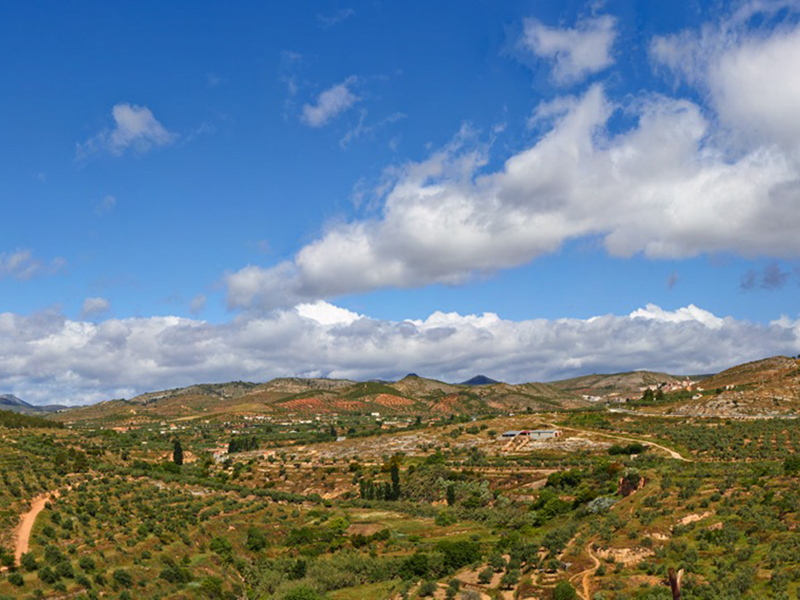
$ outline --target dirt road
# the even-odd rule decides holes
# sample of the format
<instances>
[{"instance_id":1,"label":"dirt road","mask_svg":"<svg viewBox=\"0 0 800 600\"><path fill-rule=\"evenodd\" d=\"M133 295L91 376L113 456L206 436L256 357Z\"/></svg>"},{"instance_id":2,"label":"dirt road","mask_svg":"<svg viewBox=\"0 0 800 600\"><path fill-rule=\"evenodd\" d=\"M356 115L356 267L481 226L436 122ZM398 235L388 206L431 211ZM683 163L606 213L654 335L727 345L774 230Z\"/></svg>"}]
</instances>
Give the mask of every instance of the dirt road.
<instances>
[{"instance_id":1,"label":"dirt road","mask_svg":"<svg viewBox=\"0 0 800 600\"><path fill-rule=\"evenodd\" d=\"M559 428L566 431L573 431L595 435L631 442L635 442L654 447L666 452L671 458L687 462L693 462L692 460L683 456L676 451L647 439L640 439L614 434L606 433L594 430L567 427L550 424L554 428Z\"/></svg>"},{"instance_id":2,"label":"dirt road","mask_svg":"<svg viewBox=\"0 0 800 600\"><path fill-rule=\"evenodd\" d=\"M54 492L35 498L31 506L30 510L22 515L20 523L16 531L15 548L14 554L16 564L20 564L21 556L29 550L29 545L31 533L37 517L44 508L48 501L59 496L59 491Z\"/></svg>"},{"instance_id":3,"label":"dirt road","mask_svg":"<svg viewBox=\"0 0 800 600\"><path fill-rule=\"evenodd\" d=\"M600 560L592 553L591 542L586 547L586 552L594 562L593 566L571 577L570 582L581 580L581 591L577 594L584 600L591 600L591 592L590 579L601 565Z\"/></svg>"}]
</instances>

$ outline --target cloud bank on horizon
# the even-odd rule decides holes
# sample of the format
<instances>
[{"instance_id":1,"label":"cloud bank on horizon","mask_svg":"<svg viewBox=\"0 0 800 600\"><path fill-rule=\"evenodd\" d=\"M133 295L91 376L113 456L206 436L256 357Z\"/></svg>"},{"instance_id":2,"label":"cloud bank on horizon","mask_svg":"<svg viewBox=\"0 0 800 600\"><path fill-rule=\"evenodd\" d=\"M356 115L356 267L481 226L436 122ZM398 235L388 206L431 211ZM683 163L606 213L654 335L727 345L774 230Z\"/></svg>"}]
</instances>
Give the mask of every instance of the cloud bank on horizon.
<instances>
[{"instance_id":1,"label":"cloud bank on horizon","mask_svg":"<svg viewBox=\"0 0 800 600\"><path fill-rule=\"evenodd\" d=\"M800 346L800 321L783 318L764 326L717 315L692 305L671 312L651 304L626 316L606 315L583 319L509 321L491 313L475 315L436 312L423 320L390 321L370 318L322 301L260 316L241 316L221 325L180 317L112 319L96 322L70 320L56 311L31 315L0 314L0 387L36 404L52 402L79 404L204 382L243 380L259 382L282 376L397 379L410 372L451 382L463 381L481 372L511 383L554 380L583 374L643 369L685 374L713 373L745 360L753 360L779 353L794 354Z\"/></svg>"}]
</instances>

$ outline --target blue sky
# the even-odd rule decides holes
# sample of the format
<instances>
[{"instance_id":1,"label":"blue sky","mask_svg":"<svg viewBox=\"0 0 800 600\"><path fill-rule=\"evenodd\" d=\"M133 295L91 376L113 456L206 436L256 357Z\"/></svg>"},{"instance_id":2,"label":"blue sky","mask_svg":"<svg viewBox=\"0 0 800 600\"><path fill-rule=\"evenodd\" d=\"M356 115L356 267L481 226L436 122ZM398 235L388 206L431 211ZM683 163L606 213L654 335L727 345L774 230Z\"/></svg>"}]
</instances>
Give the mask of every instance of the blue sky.
<instances>
[{"instance_id":1,"label":"blue sky","mask_svg":"<svg viewBox=\"0 0 800 600\"><path fill-rule=\"evenodd\" d=\"M37 401L85 402L192 382L299 374L356 377L393 377L411 371L455 381L479 371L512 381L537 380L613 369L655 368L699 373L773 353L800 353L800 84L798 2L473 2L458 3L213 3L6 3L0 7L0 52L4 83L0 101L0 334L0 389Z\"/></svg>"}]
</instances>

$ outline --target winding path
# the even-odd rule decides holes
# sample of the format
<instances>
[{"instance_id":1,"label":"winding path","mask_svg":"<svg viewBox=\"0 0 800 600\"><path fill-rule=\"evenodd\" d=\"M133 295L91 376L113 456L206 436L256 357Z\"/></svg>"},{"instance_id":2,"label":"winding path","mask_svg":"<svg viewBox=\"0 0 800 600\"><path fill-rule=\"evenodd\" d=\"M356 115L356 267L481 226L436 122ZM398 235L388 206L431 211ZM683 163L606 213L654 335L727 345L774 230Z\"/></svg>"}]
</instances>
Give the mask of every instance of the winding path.
<instances>
[{"instance_id":1,"label":"winding path","mask_svg":"<svg viewBox=\"0 0 800 600\"><path fill-rule=\"evenodd\" d=\"M630 442L635 442L654 447L666 452L671 458L686 462L693 462L692 459L685 457L676 451L647 439L640 439L614 434L606 433L594 430L561 426L553 424L547 424L555 428L571 431L574 431L617 439Z\"/></svg>"},{"instance_id":2,"label":"winding path","mask_svg":"<svg viewBox=\"0 0 800 600\"><path fill-rule=\"evenodd\" d=\"M22 515L20 523L16 529L14 554L15 558L15 563L19 566L22 554L28 553L31 533L37 517L41 511L45 508L47 501L59 497L59 491L57 490L51 493L36 497L33 501L30 510Z\"/></svg>"},{"instance_id":3,"label":"winding path","mask_svg":"<svg viewBox=\"0 0 800 600\"><path fill-rule=\"evenodd\" d=\"M597 556L596 557L592 551L592 543L590 542L585 549L590 558L593 560L594 564L593 566L569 578L572 581L581 580L581 585L582 591L577 593L585 600L591 600L591 594L590 579L601 565L601 563Z\"/></svg>"}]
</instances>

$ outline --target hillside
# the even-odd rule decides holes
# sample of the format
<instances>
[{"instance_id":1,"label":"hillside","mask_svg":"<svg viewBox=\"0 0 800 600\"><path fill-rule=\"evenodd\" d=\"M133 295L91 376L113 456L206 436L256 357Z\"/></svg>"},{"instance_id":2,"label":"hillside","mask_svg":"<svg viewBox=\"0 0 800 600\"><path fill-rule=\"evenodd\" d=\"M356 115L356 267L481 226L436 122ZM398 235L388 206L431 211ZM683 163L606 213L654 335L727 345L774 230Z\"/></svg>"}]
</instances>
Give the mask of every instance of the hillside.
<instances>
[{"instance_id":1,"label":"hillside","mask_svg":"<svg viewBox=\"0 0 800 600\"><path fill-rule=\"evenodd\" d=\"M409 374L398 382L360 382L319 378L280 378L261 384L238 382L218 384L204 384L143 394L130 400L113 400L64 412L53 417L62 422L102 421L116 424L217 416L229 414L309 415L363 414L396 415L445 415L462 413L475 414L549 410L587 406L586 402L576 394L545 384L525 384L487 383L479 386L466 384L450 384Z\"/></svg>"},{"instance_id":2,"label":"hillside","mask_svg":"<svg viewBox=\"0 0 800 600\"><path fill-rule=\"evenodd\" d=\"M721 372L703 381L703 387L709 389L729 386L754 385L768 385L777 381L787 379L796 374L800 362L796 359L783 356L775 356L736 366Z\"/></svg>"},{"instance_id":3,"label":"hillside","mask_svg":"<svg viewBox=\"0 0 800 600\"><path fill-rule=\"evenodd\" d=\"M651 371L633 371L611 374L593 374L562 380L550 382L550 386L579 394L603 397L615 394L620 395L640 394L642 387L667 383L677 383L686 379L686 377Z\"/></svg>"},{"instance_id":4,"label":"hillside","mask_svg":"<svg viewBox=\"0 0 800 600\"><path fill-rule=\"evenodd\" d=\"M798 596L794 534L800 524L792 503L800 492L800 419L708 419L677 416L683 409L702 416L735 416L747 399L766 398L771 407L778 389L797 394L799 361L778 356L728 369L686 390L677 386L651 405L634 402L613 410L562 411L589 405L574 392L543 383L458 385L411 375L394 382L287 378L261 384L240 382L196 385L104 402L53 416L62 422L0 411L0 549L1 561L21 567L0 575L0 598L118 597L171 600L199 597L197 589L231 591L202 597L235 597L245 576L259 585L264 597L324 600L421 600L431 597L413 577L431 580L427 590L461 587L487 598L522 597L553 598L555 586L584 593L566 598L665 598L664 570L682 564L702 598L772 598L775 581L791 582L792 597ZM663 373L605 375L619 385L661 385ZM271 589L296 590L302 568L303 580L328 591L325 595L276 595ZM556 429L552 436L504 436L501 432ZM375 576L350 577L369 564ZM745 567L751 574L746 581L732 577ZM421 558L436 552L445 558L433 563ZM21 536L25 522L32 524L30 537ZM117 593L126 585L137 595ZM727 588L748 593L722 595ZM746 535L755 522L758 536ZM726 399L740 393L737 406Z\"/></svg>"},{"instance_id":5,"label":"hillside","mask_svg":"<svg viewBox=\"0 0 800 600\"><path fill-rule=\"evenodd\" d=\"M717 416L721 417L774 416L800 413L800 360L783 356L776 356L733 367L702 381L700 385L702 396L687 401L668 409L672 414L691 416Z\"/></svg>"}]
</instances>

